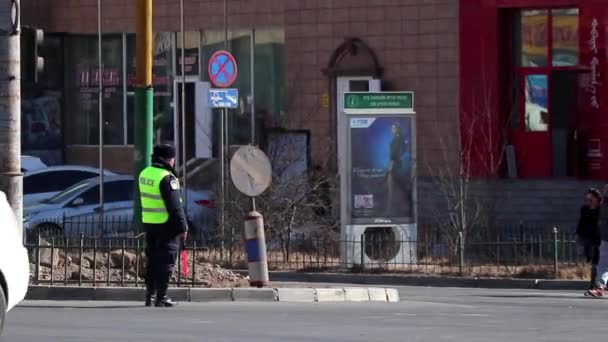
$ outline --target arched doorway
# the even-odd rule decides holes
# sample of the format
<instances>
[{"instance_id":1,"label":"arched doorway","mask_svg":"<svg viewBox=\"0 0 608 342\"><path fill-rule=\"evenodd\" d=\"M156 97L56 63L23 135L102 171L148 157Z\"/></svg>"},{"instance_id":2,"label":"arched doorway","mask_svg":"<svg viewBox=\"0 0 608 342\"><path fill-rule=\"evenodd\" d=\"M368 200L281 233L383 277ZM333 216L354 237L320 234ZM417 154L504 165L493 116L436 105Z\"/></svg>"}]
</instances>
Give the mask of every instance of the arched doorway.
<instances>
[{"instance_id":1,"label":"arched doorway","mask_svg":"<svg viewBox=\"0 0 608 342\"><path fill-rule=\"evenodd\" d=\"M332 54L327 67L322 70L323 74L328 78L328 84L330 103L329 107L331 118L330 130L328 134L335 137L332 152L335 162L334 167L337 167L339 155L342 155L342 147L340 142L343 141L343 133L337 128L340 127L341 114L343 107L343 97L345 92L356 91L366 91L368 92L381 90L380 80L383 75L383 69L378 60L376 53L362 40L355 37L346 38L342 44L336 48Z\"/></svg>"}]
</instances>

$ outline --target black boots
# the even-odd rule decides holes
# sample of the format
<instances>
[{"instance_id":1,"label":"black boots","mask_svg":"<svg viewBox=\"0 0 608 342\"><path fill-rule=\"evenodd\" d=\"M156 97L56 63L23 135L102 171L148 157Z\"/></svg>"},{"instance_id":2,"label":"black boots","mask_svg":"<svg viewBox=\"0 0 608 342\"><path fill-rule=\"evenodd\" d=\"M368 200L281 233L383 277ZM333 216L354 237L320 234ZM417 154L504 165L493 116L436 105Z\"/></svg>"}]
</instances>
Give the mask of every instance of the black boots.
<instances>
[{"instance_id":1,"label":"black boots","mask_svg":"<svg viewBox=\"0 0 608 342\"><path fill-rule=\"evenodd\" d=\"M153 294L147 294L146 296L145 305L146 307L150 307L152 306L152 302L155 301L155 295Z\"/></svg>"},{"instance_id":2,"label":"black boots","mask_svg":"<svg viewBox=\"0 0 608 342\"><path fill-rule=\"evenodd\" d=\"M167 296L164 296L157 299L155 295L153 294L148 294L146 295L145 306L147 307L151 307L153 302L155 307L172 307L176 305L177 305L177 303Z\"/></svg>"},{"instance_id":3,"label":"black boots","mask_svg":"<svg viewBox=\"0 0 608 342\"><path fill-rule=\"evenodd\" d=\"M155 307L173 307L178 304L175 302L167 296L162 296L164 297L158 298L155 302Z\"/></svg>"}]
</instances>

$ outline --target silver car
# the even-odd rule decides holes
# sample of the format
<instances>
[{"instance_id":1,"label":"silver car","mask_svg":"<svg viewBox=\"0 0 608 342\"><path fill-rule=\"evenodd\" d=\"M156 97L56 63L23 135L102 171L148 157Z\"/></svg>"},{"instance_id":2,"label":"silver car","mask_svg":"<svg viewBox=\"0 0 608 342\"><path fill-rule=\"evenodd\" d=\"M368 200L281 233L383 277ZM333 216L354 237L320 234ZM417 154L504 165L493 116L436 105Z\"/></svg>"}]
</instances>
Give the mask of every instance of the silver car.
<instances>
[{"instance_id":1,"label":"silver car","mask_svg":"<svg viewBox=\"0 0 608 342\"><path fill-rule=\"evenodd\" d=\"M56 195L60 192L77 183L84 180L100 176L100 170L96 168L84 166L64 165L62 166L56 166L34 170L30 172L26 172L23 179L23 201L26 208L39 202L50 198ZM109 176L115 176L116 174L105 170L104 175Z\"/></svg>"},{"instance_id":2,"label":"silver car","mask_svg":"<svg viewBox=\"0 0 608 342\"><path fill-rule=\"evenodd\" d=\"M79 182L49 199L24 209L24 229L30 238L39 234L75 238L83 234L88 237L119 237L132 236L134 232L133 225L133 200L134 182L132 176L111 176L104 178L104 184L103 188L104 200L103 215L100 215L101 207L99 201L100 194L99 177L94 178ZM204 237L214 223L214 199L211 192L200 192L187 190L187 214L192 237L199 239Z\"/></svg>"}]
</instances>

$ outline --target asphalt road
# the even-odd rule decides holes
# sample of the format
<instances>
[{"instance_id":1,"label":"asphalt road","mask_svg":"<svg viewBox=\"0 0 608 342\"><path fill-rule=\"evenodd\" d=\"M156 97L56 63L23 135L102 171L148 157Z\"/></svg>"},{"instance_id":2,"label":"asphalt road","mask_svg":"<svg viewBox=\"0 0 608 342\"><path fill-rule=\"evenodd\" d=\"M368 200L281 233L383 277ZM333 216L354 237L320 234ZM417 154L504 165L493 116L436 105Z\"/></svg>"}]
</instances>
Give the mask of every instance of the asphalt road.
<instances>
[{"instance_id":1,"label":"asphalt road","mask_svg":"<svg viewBox=\"0 0 608 342\"><path fill-rule=\"evenodd\" d=\"M295 303L233 303L183 304L178 308L168 309L144 308L138 303L26 302L10 313L1 342L43 342L158 341L207 341L211 342L234 341L263 342L286 341L295 342L338 341L342 342L371 341L385 342L430 341L504 342L523 341L580 341L603 340L608 336L608 300L584 299L580 293L565 292L430 288L400 288L402 302L396 304L382 303L299 304Z\"/></svg>"}]
</instances>

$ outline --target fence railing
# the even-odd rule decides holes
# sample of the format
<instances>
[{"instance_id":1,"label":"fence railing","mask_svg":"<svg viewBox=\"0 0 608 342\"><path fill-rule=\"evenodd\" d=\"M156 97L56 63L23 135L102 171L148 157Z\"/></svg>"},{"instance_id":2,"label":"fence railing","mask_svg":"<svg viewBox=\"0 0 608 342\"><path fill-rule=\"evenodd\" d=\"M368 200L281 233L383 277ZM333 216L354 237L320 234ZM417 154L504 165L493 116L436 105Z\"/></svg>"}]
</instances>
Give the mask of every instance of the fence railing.
<instances>
[{"instance_id":1,"label":"fence railing","mask_svg":"<svg viewBox=\"0 0 608 342\"><path fill-rule=\"evenodd\" d=\"M462 276L530 277L543 278L583 278L587 276L584 257L574 234L556 230L534 233L506 231L491 238L466 238L461 234L454 237L437 230L428 230L409 241L402 241L387 233L368 234L352 240L339 240L336 234L287 234L283 232L269 233L267 244L268 266L272 270L374 272L416 273ZM32 283L56 285L137 286L144 284L145 252L145 240L142 236L117 238L88 237L84 234L77 238L53 235L45 235L41 233L28 239L26 245L30 253ZM208 286L207 273L211 264L231 269L247 269L247 259L244 243L236 239L231 243L223 243L217 240L207 240L202 243L195 239L187 242L184 247L188 254L189 275L184 277L182 260L177 258L176 271L172 279L173 284L179 286ZM228 251L220 246L232 246Z\"/></svg>"}]
</instances>

